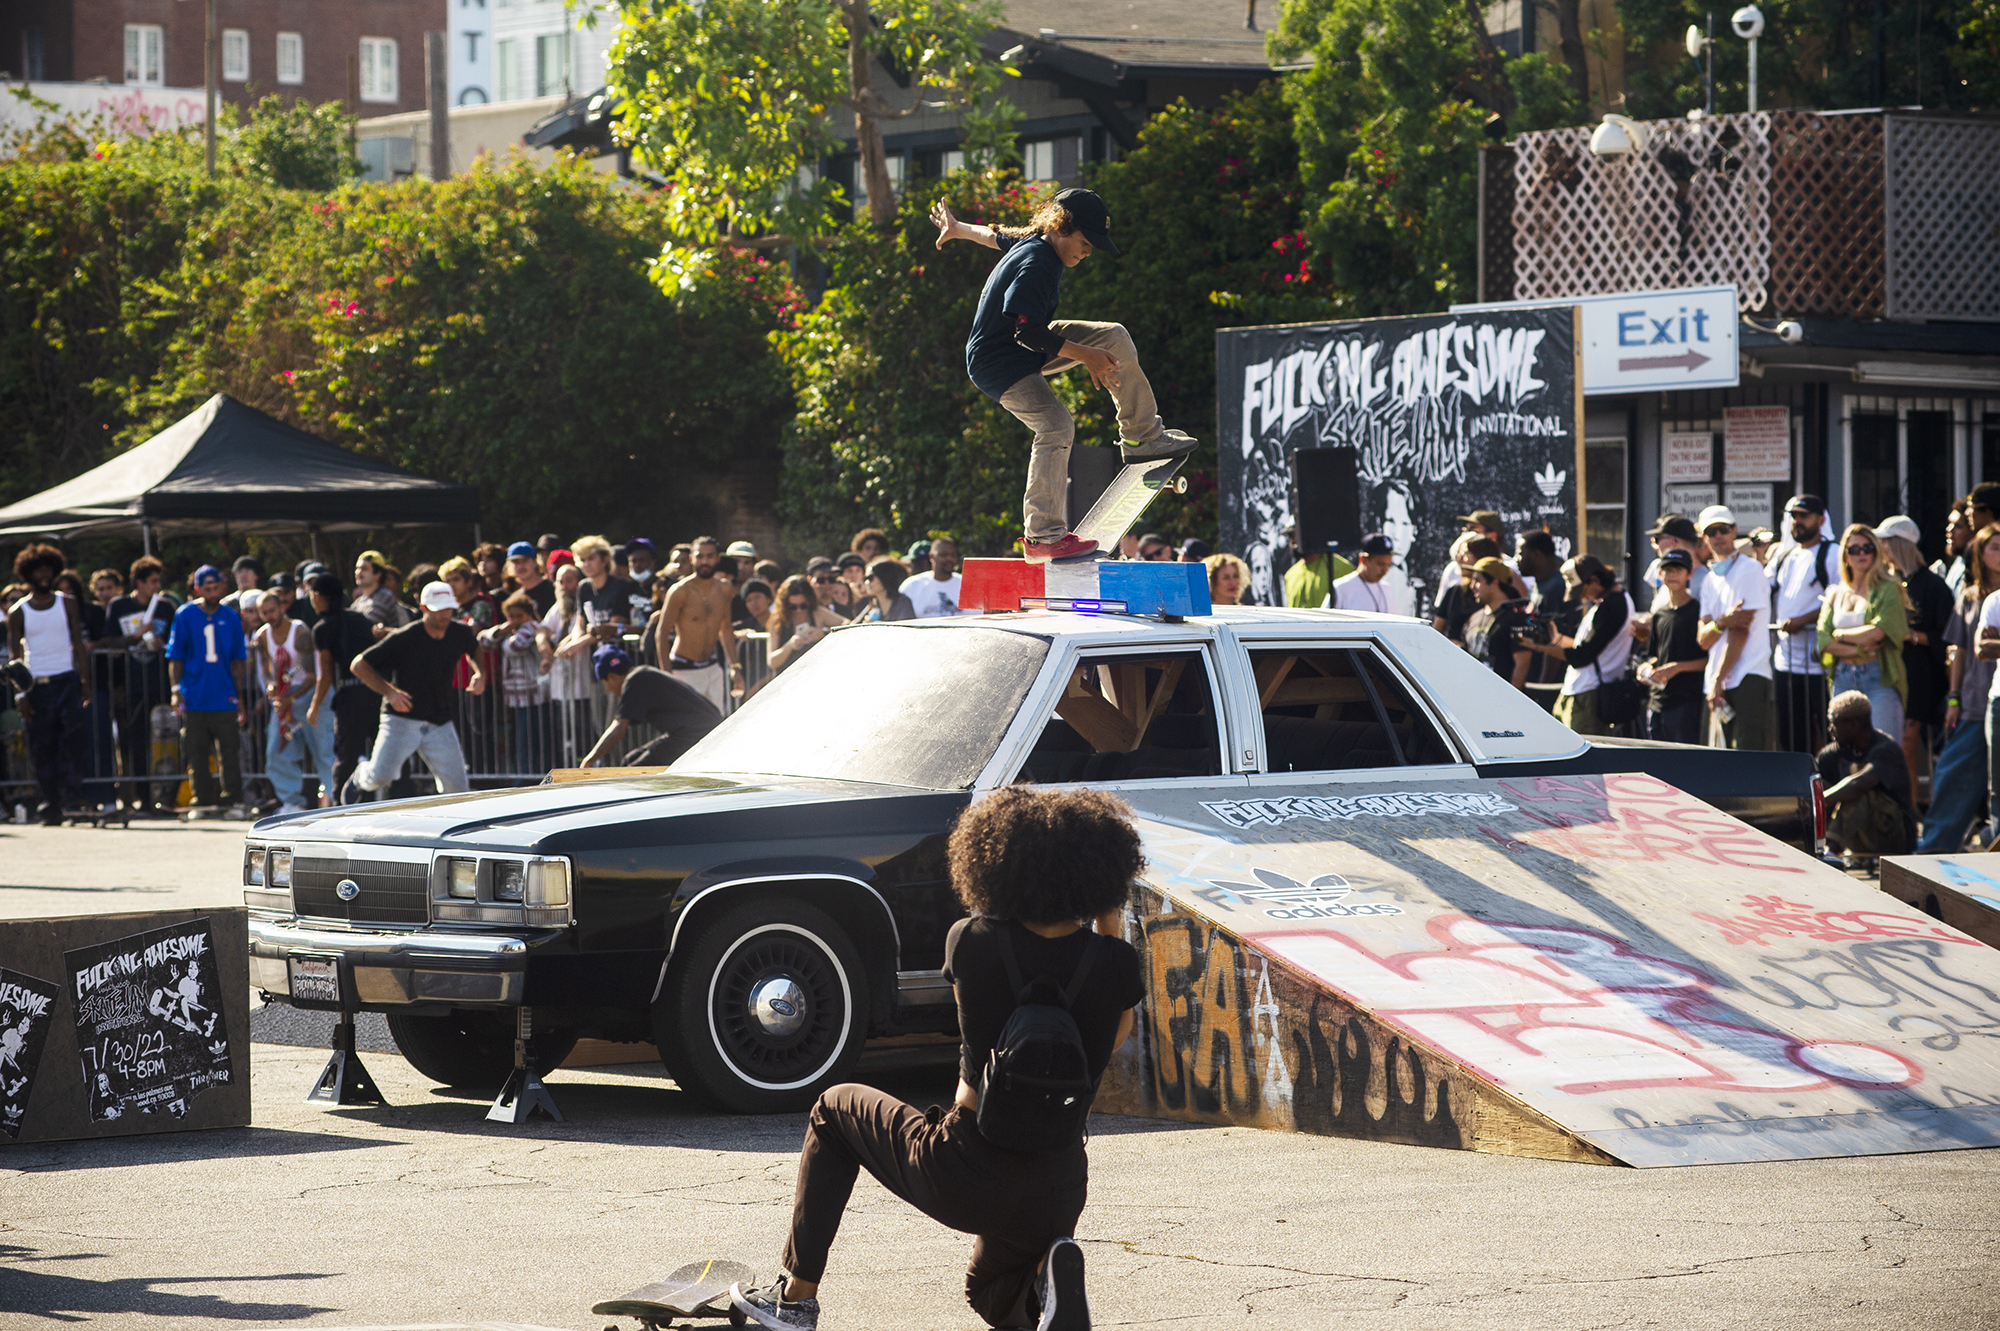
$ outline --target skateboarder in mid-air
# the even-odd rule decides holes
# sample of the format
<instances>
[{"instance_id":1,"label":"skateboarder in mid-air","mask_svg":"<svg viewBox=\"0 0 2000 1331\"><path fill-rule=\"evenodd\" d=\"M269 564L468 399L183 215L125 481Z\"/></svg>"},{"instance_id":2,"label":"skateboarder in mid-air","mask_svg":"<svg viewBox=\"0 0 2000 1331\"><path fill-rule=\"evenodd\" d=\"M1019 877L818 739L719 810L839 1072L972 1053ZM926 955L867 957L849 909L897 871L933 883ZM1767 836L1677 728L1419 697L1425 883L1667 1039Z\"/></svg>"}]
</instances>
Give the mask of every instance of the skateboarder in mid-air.
<instances>
[{"instance_id":1,"label":"skateboarder in mid-air","mask_svg":"<svg viewBox=\"0 0 2000 1331\"><path fill-rule=\"evenodd\" d=\"M953 984L962 1035L960 1077L950 1111L917 1109L869 1086L846 1084L827 1089L812 1109L802 1150L790 1234L779 1277L767 1288L732 1291L733 1306L774 1331L813 1331L817 1324L819 1283L859 1169L948 1228L977 1235L966 1277L966 1300L990 1327L1086 1331L1090 1324L1083 1286L1083 1256L1072 1236L1087 1195L1083 1115L1113 1052L1130 1035L1144 990L1138 953L1119 936L1127 890L1144 866L1138 836L1121 804L1097 790L1045 792L1017 786L997 792L962 815L947 848L953 887L972 915L949 930L943 975ZM1009 1066L1049 1028L1028 1023L1058 1001L1067 1008L1078 1089L1070 1098L1024 1096Z\"/></svg>"},{"instance_id":2,"label":"skateboarder in mid-air","mask_svg":"<svg viewBox=\"0 0 2000 1331\"><path fill-rule=\"evenodd\" d=\"M1035 433L1024 499L1023 556L1031 562L1084 557L1096 551L1098 543L1071 534L1066 520L1067 464L1075 422L1046 380L1080 363L1115 399L1125 464L1191 453L1198 441L1181 431L1164 429L1130 334L1122 324L1055 319L1061 274L1100 249L1113 256L1120 252L1109 236L1110 219L1104 201L1091 190L1071 187L1044 204L1025 227L995 227L960 222L943 200L934 206L930 218L939 227L938 248L953 239L968 239L1003 251L984 286L966 349L967 370L974 383Z\"/></svg>"}]
</instances>

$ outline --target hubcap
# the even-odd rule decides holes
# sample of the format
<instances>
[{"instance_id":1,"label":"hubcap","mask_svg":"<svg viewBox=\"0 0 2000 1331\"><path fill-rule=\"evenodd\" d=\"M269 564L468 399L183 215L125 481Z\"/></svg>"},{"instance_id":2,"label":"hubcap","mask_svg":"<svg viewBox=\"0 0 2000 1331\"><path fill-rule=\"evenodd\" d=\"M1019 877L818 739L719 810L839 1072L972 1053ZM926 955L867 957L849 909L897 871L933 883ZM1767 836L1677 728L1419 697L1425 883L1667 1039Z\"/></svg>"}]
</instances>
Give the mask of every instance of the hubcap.
<instances>
[{"instance_id":1,"label":"hubcap","mask_svg":"<svg viewBox=\"0 0 2000 1331\"><path fill-rule=\"evenodd\" d=\"M803 989L789 975L778 975L762 981L752 989L748 1006L751 1018L766 1036L776 1039L785 1039L798 1033L807 1022L807 1000Z\"/></svg>"}]
</instances>

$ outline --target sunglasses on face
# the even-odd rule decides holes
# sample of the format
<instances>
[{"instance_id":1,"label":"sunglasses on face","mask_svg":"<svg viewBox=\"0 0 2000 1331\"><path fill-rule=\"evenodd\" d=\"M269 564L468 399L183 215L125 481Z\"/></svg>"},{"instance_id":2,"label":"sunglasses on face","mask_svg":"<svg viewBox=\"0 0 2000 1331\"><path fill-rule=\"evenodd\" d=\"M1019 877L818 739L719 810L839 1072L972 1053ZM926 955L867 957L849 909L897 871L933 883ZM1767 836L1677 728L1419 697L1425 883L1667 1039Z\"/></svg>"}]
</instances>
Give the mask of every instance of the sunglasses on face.
<instances>
[{"instance_id":1,"label":"sunglasses on face","mask_svg":"<svg viewBox=\"0 0 2000 1331\"><path fill-rule=\"evenodd\" d=\"M1734 534L1734 529L1729 527L1721 526L1716 526L1708 529L1704 532L1704 536L1711 538L1719 536L1726 536Z\"/></svg>"},{"instance_id":2,"label":"sunglasses on face","mask_svg":"<svg viewBox=\"0 0 2000 1331\"><path fill-rule=\"evenodd\" d=\"M816 585L827 585L837 581L836 577L829 575L815 575L812 580Z\"/></svg>"},{"instance_id":3,"label":"sunglasses on face","mask_svg":"<svg viewBox=\"0 0 2000 1331\"><path fill-rule=\"evenodd\" d=\"M1876 554L1877 550L1873 544L1854 544L1846 547L1846 554L1852 557L1867 556L1872 556Z\"/></svg>"},{"instance_id":4,"label":"sunglasses on face","mask_svg":"<svg viewBox=\"0 0 2000 1331\"><path fill-rule=\"evenodd\" d=\"M788 609L798 612L813 612L816 608L814 605L797 601L788 602Z\"/></svg>"}]
</instances>

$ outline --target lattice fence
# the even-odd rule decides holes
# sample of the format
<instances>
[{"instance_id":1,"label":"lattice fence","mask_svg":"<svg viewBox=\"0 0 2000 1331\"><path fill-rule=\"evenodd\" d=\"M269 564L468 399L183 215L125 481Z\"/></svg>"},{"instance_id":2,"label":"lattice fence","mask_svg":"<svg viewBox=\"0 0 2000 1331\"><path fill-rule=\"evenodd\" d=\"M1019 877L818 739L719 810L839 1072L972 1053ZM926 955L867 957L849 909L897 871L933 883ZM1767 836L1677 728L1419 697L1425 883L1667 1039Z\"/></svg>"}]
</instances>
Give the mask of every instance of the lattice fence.
<instances>
[{"instance_id":1,"label":"lattice fence","mask_svg":"<svg viewBox=\"0 0 2000 1331\"><path fill-rule=\"evenodd\" d=\"M1728 284L1738 286L1740 310L1751 312L1769 308L1771 272L1771 113L1649 123L1646 149L1625 157L1593 157L1588 150L1590 127L1518 135L1514 218L1515 298L1527 299Z\"/></svg>"},{"instance_id":2,"label":"lattice fence","mask_svg":"<svg viewBox=\"0 0 2000 1331\"><path fill-rule=\"evenodd\" d=\"M1871 319L1884 314L1883 130L1880 115L1823 115L1801 112L1777 112L1772 115L1773 180L1771 194L1771 311L1774 315Z\"/></svg>"},{"instance_id":3,"label":"lattice fence","mask_svg":"<svg viewBox=\"0 0 2000 1331\"><path fill-rule=\"evenodd\" d=\"M1886 235L1885 312L1890 318L2000 321L2000 123L1942 117L1893 115L1886 117L1886 183L1884 209Z\"/></svg>"}]
</instances>

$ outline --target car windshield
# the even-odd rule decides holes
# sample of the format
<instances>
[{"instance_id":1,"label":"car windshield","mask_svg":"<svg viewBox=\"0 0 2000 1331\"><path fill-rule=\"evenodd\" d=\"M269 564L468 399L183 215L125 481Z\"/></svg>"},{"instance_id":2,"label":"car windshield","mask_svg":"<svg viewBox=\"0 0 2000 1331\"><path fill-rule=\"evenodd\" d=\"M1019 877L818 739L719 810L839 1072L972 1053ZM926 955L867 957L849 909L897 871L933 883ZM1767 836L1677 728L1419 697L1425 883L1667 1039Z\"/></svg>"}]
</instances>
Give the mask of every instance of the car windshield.
<instances>
[{"instance_id":1,"label":"car windshield","mask_svg":"<svg viewBox=\"0 0 2000 1331\"><path fill-rule=\"evenodd\" d=\"M882 623L839 630L808 650L673 765L676 772L760 772L944 789L968 789L990 760L1040 670L1048 649L1048 641L1021 633L980 627L918 628Z\"/></svg>"}]
</instances>

